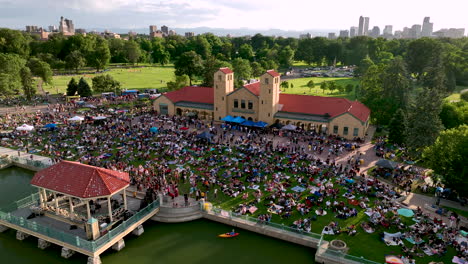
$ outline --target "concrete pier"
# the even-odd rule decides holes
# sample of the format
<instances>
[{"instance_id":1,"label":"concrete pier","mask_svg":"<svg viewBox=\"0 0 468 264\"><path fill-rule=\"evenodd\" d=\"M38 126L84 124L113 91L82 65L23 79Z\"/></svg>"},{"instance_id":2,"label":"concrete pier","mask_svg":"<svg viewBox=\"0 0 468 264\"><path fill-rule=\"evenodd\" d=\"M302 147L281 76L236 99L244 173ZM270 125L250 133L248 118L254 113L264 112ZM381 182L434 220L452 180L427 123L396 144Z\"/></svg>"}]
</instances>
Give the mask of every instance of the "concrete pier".
<instances>
[{"instance_id":1,"label":"concrete pier","mask_svg":"<svg viewBox=\"0 0 468 264\"><path fill-rule=\"evenodd\" d=\"M139 236L143 234L144 233L144 229L142 225L140 225L136 227L132 232L133 235Z\"/></svg>"},{"instance_id":2,"label":"concrete pier","mask_svg":"<svg viewBox=\"0 0 468 264\"><path fill-rule=\"evenodd\" d=\"M87 264L102 264L101 260L99 256L93 257L89 256L91 257L88 257Z\"/></svg>"},{"instance_id":3,"label":"concrete pier","mask_svg":"<svg viewBox=\"0 0 468 264\"><path fill-rule=\"evenodd\" d=\"M68 248L64 247L63 247L61 251L61 256L66 259L70 258L71 256L75 254L75 251L72 250Z\"/></svg>"},{"instance_id":4,"label":"concrete pier","mask_svg":"<svg viewBox=\"0 0 468 264\"><path fill-rule=\"evenodd\" d=\"M22 241L28 237L29 237L29 235L20 231L17 231L16 235L16 239Z\"/></svg>"},{"instance_id":5,"label":"concrete pier","mask_svg":"<svg viewBox=\"0 0 468 264\"><path fill-rule=\"evenodd\" d=\"M51 245L51 243L47 241L42 239L38 239L38 248L42 250L46 249L47 248Z\"/></svg>"},{"instance_id":6,"label":"concrete pier","mask_svg":"<svg viewBox=\"0 0 468 264\"><path fill-rule=\"evenodd\" d=\"M116 251L121 251L125 246L125 244L124 239L120 239L119 241L112 246L112 249Z\"/></svg>"},{"instance_id":7,"label":"concrete pier","mask_svg":"<svg viewBox=\"0 0 468 264\"><path fill-rule=\"evenodd\" d=\"M2 225L0 225L0 233L2 233L8 230L9 228L9 227Z\"/></svg>"}]
</instances>

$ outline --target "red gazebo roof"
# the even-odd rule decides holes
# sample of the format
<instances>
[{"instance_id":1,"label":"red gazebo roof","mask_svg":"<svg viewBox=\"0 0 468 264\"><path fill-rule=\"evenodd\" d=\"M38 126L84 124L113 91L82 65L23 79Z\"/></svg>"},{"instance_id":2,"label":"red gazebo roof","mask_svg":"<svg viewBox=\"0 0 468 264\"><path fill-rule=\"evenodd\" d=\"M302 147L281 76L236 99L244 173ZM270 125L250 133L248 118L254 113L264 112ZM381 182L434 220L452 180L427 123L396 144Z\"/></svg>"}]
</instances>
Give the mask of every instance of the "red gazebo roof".
<instances>
[{"instance_id":1,"label":"red gazebo roof","mask_svg":"<svg viewBox=\"0 0 468 264\"><path fill-rule=\"evenodd\" d=\"M112 195L130 184L129 173L115 171L79 163L80 162L63 161L51 166L36 173L31 182L32 185L72 196L82 198L88 198Z\"/></svg>"}]
</instances>

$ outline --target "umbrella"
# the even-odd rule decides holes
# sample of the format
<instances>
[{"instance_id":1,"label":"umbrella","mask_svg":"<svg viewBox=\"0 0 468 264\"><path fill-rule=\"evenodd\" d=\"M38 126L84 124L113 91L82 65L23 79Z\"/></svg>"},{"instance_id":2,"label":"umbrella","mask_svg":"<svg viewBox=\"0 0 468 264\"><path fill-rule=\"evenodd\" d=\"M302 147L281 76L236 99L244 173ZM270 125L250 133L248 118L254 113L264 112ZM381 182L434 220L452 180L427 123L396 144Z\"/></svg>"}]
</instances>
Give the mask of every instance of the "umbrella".
<instances>
[{"instance_id":1,"label":"umbrella","mask_svg":"<svg viewBox=\"0 0 468 264\"><path fill-rule=\"evenodd\" d=\"M380 160L376 162L376 166L382 167L384 168L395 169L398 165L397 163L389 160L384 159L380 159Z\"/></svg>"},{"instance_id":2,"label":"umbrella","mask_svg":"<svg viewBox=\"0 0 468 264\"><path fill-rule=\"evenodd\" d=\"M84 119L84 118L79 116L75 116L67 120L72 121L83 121Z\"/></svg>"},{"instance_id":3,"label":"umbrella","mask_svg":"<svg viewBox=\"0 0 468 264\"><path fill-rule=\"evenodd\" d=\"M404 263L401 259L396 256L392 255L388 255L390 256L386 256L385 259L386 263L391 264L404 264Z\"/></svg>"},{"instance_id":4,"label":"umbrella","mask_svg":"<svg viewBox=\"0 0 468 264\"><path fill-rule=\"evenodd\" d=\"M248 120L244 122L243 121L242 125L247 126L254 126L255 124L256 123L250 120Z\"/></svg>"},{"instance_id":5,"label":"umbrella","mask_svg":"<svg viewBox=\"0 0 468 264\"><path fill-rule=\"evenodd\" d=\"M16 130L21 131L32 131L34 128L34 126L30 126L26 124L24 124L16 128Z\"/></svg>"},{"instance_id":6,"label":"umbrella","mask_svg":"<svg viewBox=\"0 0 468 264\"><path fill-rule=\"evenodd\" d=\"M51 124L47 124L43 127L46 128L55 128L58 126L56 124L50 123Z\"/></svg>"},{"instance_id":7,"label":"umbrella","mask_svg":"<svg viewBox=\"0 0 468 264\"><path fill-rule=\"evenodd\" d=\"M237 116L239 117L235 117L232 121L232 122L241 124L242 123L246 121L244 118Z\"/></svg>"},{"instance_id":8,"label":"umbrella","mask_svg":"<svg viewBox=\"0 0 468 264\"><path fill-rule=\"evenodd\" d=\"M293 124L289 124L281 128L283 130L296 130L297 126L291 125Z\"/></svg>"},{"instance_id":9,"label":"umbrella","mask_svg":"<svg viewBox=\"0 0 468 264\"><path fill-rule=\"evenodd\" d=\"M404 208L399 209L397 210L398 214L403 216L406 217L411 217L415 214L414 213L412 210Z\"/></svg>"},{"instance_id":10,"label":"umbrella","mask_svg":"<svg viewBox=\"0 0 468 264\"><path fill-rule=\"evenodd\" d=\"M158 128L156 127L151 127L150 130L150 132L155 133L159 132L158 131Z\"/></svg>"}]
</instances>

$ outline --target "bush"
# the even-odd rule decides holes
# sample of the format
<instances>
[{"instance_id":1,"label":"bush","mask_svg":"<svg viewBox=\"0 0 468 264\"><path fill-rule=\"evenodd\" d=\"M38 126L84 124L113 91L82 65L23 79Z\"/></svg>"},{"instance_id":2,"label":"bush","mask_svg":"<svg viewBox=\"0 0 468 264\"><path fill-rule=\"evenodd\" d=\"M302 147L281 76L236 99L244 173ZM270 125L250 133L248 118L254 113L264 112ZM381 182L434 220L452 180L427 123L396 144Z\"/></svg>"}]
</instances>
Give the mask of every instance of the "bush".
<instances>
[{"instance_id":1,"label":"bush","mask_svg":"<svg viewBox=\"0 0 468 264\"><path fill-rule=\"evenodd\" d=\"M463 91L465 92L461 93L460 98L463 100L468 102L468 91Z\"/></svg>"}]
</instances>

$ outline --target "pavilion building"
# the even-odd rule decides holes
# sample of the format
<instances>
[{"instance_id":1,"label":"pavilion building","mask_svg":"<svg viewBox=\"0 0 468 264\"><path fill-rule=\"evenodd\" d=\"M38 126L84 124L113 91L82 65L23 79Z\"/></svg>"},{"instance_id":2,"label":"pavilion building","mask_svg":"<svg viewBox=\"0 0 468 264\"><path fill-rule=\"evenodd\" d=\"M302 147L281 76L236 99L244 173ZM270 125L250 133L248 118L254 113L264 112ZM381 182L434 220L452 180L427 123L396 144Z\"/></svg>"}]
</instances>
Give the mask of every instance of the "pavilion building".
<instances>
[{"instance_id":1,"label":"pavilion building","mask_svg":"<svg viewBox=\"0 0 468 264\"><path fill-rule=\"evenodd\" d=\"M220 122L227 116L240 117L253 122L261 121L271 125L276 123L284 125L292 124L305 130L312 130L340 136L348 139L359 138L364 138L369 124L370 110L364 105L357 101L351 101L345 98L326 97L288 94L281 93L280 88L281 79L280 74L273 70L269 70L260 77L260 81L247 84L238 89L234 89L234 72L228 68L220 68L214 75L214 87L188 86L175 91L164 93L154 101L153 107L158 113L168 115L180 115L195 116L202 119Z\"/></svg>"}]
</instances>

